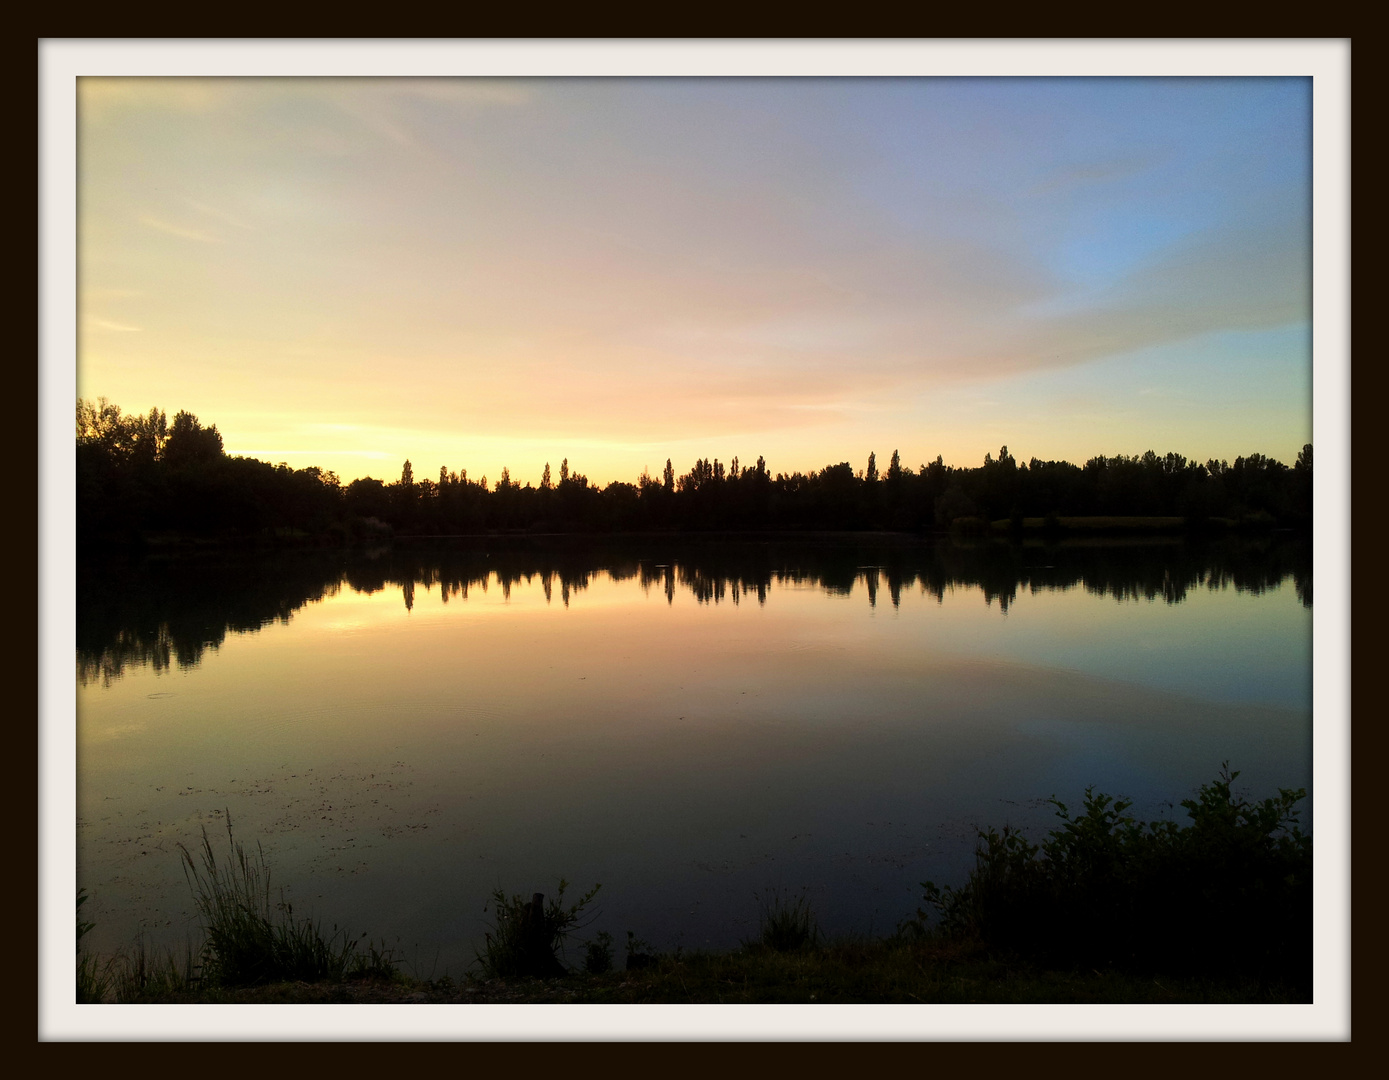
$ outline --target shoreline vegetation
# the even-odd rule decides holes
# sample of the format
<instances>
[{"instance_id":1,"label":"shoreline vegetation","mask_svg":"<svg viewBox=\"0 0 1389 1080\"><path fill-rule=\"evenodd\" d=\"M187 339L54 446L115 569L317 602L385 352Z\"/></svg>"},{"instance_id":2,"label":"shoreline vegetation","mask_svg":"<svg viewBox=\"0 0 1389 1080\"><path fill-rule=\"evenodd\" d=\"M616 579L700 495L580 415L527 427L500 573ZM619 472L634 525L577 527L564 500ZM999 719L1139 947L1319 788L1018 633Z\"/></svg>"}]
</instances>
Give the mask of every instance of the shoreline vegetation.
<instances>
[{"instance_id":1,"label":"shoreline vegetation","mask_svg":"<svg viewBox=\"0 0 1389 1080\"><path fill-rule=\"evenodd\" d=\"M884 466L871 451L862 469L843 461L812 472L773 473L761 456L753 466L700 459L682 476L668 459L659 478L645 473L633 483L614 481L601 489L561 460L556 480L547 462L539 486L517 483L505 467L495 483L441 465L436 479L417 477L408 459L394 482L365 476L345 484L332 472L225 455L221 433L184 410L170 422L161 409L135 416L104 400L76 403L77 541L85 549L255 542L266 545L357 545L399 538L515 535L884 532L928 536L1030 538L1099 535L1192 534L1283 529L1310 532L1312 517L1312 445L1305 445L1291 466L1260 454L1200 463L1175 453L1091 457L1082 466L1063 461L1017 460L1003 447L976 468L946 466L940 457L913 470L894 450Z\"/></svg>"},{"instance_id":2,"label":"shoreline vegetation","mask_svg":"<svg viewBox=\"0 0 1389 1080\"><path fill-rule=\"evenodd\" d=\"M1312 840L1297 823L1304 790L1280 789L1278 796L1252 803L1232 790L1238 774L1223 766L1218 778L1181 803L1190 821L1141 822L1128 815L1129 802L1087 790L1079 814L1053 798L1060 825L1035 844L1009 828L979 828L974 871L957 887L923 882L922 907L886 937L826 937L805 895L772 890L758 896L759 934L731 951L659 952L629 929L623 958L606 931L578 940L591 921L599 885L566 905L564 880L551 898L494 893L490 905L493 921L470 970L455 979L416 973L386 946L295 914L290 904L272 899L268 866L258 845L253 853L228 832L224 855L204 833L196 854L182 847L184 869L200 916L203 941L180 954L136 947L104 958L83 948L85 890L78 893L76 993L78 1003L808 1003L1179 1003L1311 1002Z\"/></svg>"}]
</instances>

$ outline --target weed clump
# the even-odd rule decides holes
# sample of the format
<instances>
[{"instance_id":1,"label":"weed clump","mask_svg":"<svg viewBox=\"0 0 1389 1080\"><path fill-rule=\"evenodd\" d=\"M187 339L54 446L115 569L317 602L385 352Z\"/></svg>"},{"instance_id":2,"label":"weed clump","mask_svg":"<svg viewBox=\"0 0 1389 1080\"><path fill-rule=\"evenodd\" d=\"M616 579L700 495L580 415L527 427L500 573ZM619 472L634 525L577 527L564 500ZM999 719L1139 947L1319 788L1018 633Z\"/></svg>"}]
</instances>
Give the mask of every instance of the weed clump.
<instances>
[{"instance_id":1,"label":"weed clump","mask_svg":"<svg viewBox=\"0 0 1389 1080\"><path fill-rule=\"evenodd\" d=\"M1050 800L1063 824L1038 846L1010 828L979 830L975 870L959 889L922 883L943 935L998 946L1045 963L1188 974L1228 972L1306 982L1310 980L1312 913L1312 839L1298 827L1296 805L1306 790L1280 789L1279 795L1254 804L1231 793L1237 775L1224 764L1218 778L1183 803L1191 822L1184 828L1174 821L1140 822L1125 813L1132 802L1086 790L1083 813L1074 817L1062 802ZM923 930L929 913L920 910L906 929Z\"/></svg>"},{"instance_id":2,"label":"weed clump","mask_svg":"<svg viewBox=\"0 0 1389 1080\"><path fill-rule=\"evenodd\" d=\"M585 971L591 974L601 974L610 971L613 966L612 943L612 935L604 931L598 933L593 940L586 943L585 956Z\"/></svg>"},{"instance_id":3,"label":"weed clump","mask_svg":"<svg viewBox=\"0 0 1389 1080\"><path fill-rule=\"evenodd\" d=\"M643 970L656 967L658 962L654 949L651 943L637 937L633 931L628 930L626 951L625 970L632 971Z\"/></svg>"},{"instance_id":4,"label":"weed clump","mask_svg":"<svg viewBox=\"0 0 1389 1080\"><path fill-rule=\"evenodd\" d=\"M805 892L793 900L777 891L757 896L760 912L760 925L758 942L775 952L792 952L815 947L819 940L819 930Z\"/></svg>"},{"instance_id":5,"label":"weed clump","mask_svg":"<svg viewBox=\"0 0 1389 1080\"><path fill-rule=\"evenodd\" d=\"M183 868L201 918L205 939L199 954L201 983L226 988L254 986L283 981L339 981L347 977L394 976L396 960L384 946L369 945L366 955L356 952L360 941L335 928L326 936L320 924L308 918L295 918L292 906L283 900L272 904L268 868L259 843L253 855L234 838L228 814L228 855L219 861L204 827L198 861L182 843Z\"/></svg>"},{"instance_id":6,"label":"weed clump","mask_svg":"<svg viewBox=\"0 0 1389 1080\"><path fill-rule=\"evenodd\" d=\"M568 883L561 878L555 898L546 903L544 894L535 893L529 901L519 894L509 897L500 889L493 892L491 902L494 912L494 925L485 935L483 949L475 952L476 963L486 977L530 976L549 977L564 975L567 969L558 956L568 935L584 925L583 914L601 887L597 885L572 905L564 907L563 899Z\"/></svg>"}]
</instances>

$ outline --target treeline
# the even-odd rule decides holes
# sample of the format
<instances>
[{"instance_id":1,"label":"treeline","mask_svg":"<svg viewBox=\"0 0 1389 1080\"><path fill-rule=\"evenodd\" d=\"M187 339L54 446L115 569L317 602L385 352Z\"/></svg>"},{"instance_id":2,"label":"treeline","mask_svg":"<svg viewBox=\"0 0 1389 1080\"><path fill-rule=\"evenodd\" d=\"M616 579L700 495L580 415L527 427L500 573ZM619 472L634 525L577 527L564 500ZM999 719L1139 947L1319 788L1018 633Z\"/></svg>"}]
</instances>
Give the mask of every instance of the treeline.
<instances>
[{"instance_id":1,"label":"treeline","mask_svg":"<svg viewBox=\"0 0 1389 1080\"><path fill-rule=\"evenodd\" d=\"M882 471L873 452L862 470L845 461L808 473L772 473L761 456L753 466L700 459L682 476L668 460L660 478L644 474L634 483L615 481L600 489L562 460L556 481L547 462L539 487L513 481L507 468L495 483L441 466L436 479L417 478L408 460L395 481L365 477L344 485L335 474L315 467L298 469L225 454L220 433L189 413L126 415L103 399L94 404L79 400L77 412L77 502L79 538L93 542L152 534L243 535L285 531L343 539L388 535L449 535L494 532L590 532L776 530L978 531L1000 521L1060 528L1065 517L1166 517L1196 528L1211 524L1310 526L1312 511L1312 446L1305 446L1291 467L1261 454L1199 463L1176 453L1091 458L1082 466L1060 461L1017 461L1004 447L975 468L947 467L940 457L913 470L894 452Z\"/></svg>"}]
</instances>

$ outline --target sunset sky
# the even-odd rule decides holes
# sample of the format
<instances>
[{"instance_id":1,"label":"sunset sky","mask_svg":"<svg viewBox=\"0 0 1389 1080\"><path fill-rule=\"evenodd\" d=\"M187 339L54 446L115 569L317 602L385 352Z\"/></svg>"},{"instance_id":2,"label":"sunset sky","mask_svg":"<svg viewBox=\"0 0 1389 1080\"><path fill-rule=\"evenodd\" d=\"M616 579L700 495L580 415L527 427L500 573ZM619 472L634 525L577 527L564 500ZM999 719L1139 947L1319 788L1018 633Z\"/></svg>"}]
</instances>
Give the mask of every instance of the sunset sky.
<instances>
[{"instance_id":1,"label":"sunset sky","mask_svg":"<svg viewBox=\"0 0 1389 1080\"><path fill-rule=\"evenodd\" d=\"M534 483L562 459L600 485L708 457L766 460L773 473L888 457L974 466L1005 443L1019 460L1175 451L1201 460L1261 452L1290 463L1311 434L1311 80L1290 78L618 79L84 79L78 84L79 396L104 396L128 411L187 409L220 428L229 453L394 480L408 457L418 478L447 468Z\"/></svg>"}]
</instances>

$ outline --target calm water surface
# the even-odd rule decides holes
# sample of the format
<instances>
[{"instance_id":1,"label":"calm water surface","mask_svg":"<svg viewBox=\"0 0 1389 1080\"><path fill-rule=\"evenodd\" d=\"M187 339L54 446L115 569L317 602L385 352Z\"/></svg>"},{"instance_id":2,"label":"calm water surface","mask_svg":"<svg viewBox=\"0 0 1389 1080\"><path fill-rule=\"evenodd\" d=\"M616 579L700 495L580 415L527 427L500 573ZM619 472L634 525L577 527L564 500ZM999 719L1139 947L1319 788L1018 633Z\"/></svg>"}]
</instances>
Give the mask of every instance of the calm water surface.
<instances>
[{"instance_id":1,"label":"calm water surface","mask_svg":"<svg viewBox=\"0 0 1389 1080\"><path fill-rule=\"evenodd\" d=\"M80 568L78 635L78 859L99 949L126 946L137 935L176 945L194 932L177 843L196 844L203 826L221 844L229 811L239 839L262 844L273 874L297 909L395 943L423 976L462 973L487 923L490 891L551 893L563 876L576 894L601 881L599 929L623 942L628 929L662 948L733 945L756 930L756 892L805 890L828 932L887 932L920 904L920 880L961 881L972 860L974 825L1013 822L1040 834L1052 823L1049 795L1076 806L1086 785L1131 797L1144 817L1164 815L1229 760L1249 796L1311 784L1311 553L1287 544L936 548L907 544L630 542L622 546L523 546L181 560Z\"/></svg>"}]
</instances>

